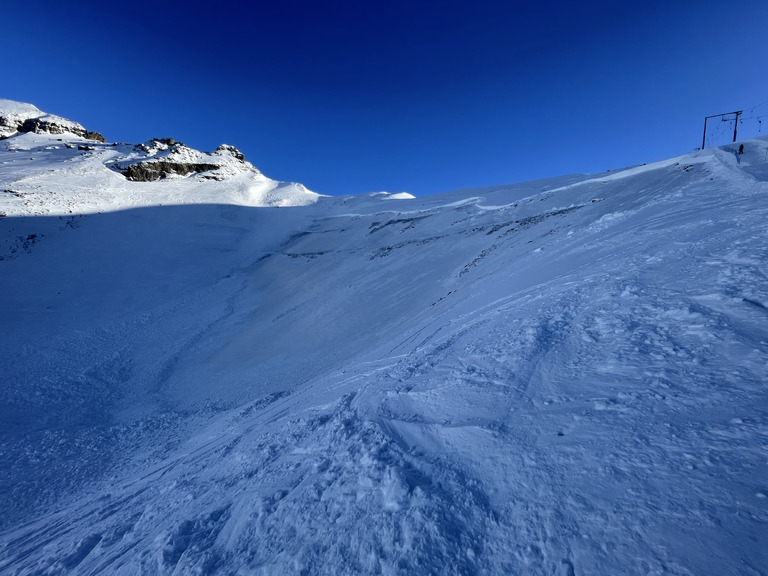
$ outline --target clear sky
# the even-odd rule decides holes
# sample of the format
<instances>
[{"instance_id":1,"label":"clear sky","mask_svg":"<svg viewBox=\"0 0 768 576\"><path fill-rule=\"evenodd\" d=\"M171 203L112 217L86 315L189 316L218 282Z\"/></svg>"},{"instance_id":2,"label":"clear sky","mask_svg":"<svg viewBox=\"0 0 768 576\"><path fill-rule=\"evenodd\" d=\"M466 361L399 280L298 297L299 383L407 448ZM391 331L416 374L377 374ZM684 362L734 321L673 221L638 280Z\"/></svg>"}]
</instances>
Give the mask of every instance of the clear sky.
<instances>
[{"instance_id":1,"label":"clear sky","mask_svg":"<svg viewBox=\"0 0 768 576\"><path fill-rule=\"evenodd\" d=\"M228 2L18 0L1 4L0 97L29 102L103 133L109 141L140 142L153 137L173 137L199 149L212 150L223 141L236 146L270 178L302 182L316 192L335 195L387 190L422 195L461 188L504 184L569 173L597 172L684 154L701 145L703 116L745 108L745 118L768 114L768 0L585 0L581 1L399 0L288 0ZM746 120L740 129L744 135L758 135L758 120ZM761 134L768 134L767 116Z\"/></svg>"}]
</instances>

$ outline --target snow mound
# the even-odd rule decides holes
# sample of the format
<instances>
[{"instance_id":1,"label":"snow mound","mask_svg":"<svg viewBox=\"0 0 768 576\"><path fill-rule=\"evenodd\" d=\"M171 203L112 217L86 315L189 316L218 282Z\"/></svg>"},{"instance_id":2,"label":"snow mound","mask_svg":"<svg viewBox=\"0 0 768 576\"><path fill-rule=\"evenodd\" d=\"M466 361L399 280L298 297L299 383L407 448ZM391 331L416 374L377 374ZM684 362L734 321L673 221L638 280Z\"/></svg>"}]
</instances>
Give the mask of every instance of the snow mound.
<instances>
[{"instance_id":1,"label":"snow mound","mask_svg":"<svg viewBox=\"0 0 768 576\"><path fill-rule=\"evenodd\" d=\"M385 199L397 200L406 199L413 199L416 197L415 196L409 193L405 192L401 192L399 193L392 193L385 196Z\"/></svg>"},{"instance_id":2,"label":"snow mound","mask_svg":"<svg viewBox=\"0 0 768 576\"><path fill-rule=\"evenodd\" d=\"M378 198L386 200L414 199L416 197L411 194L406 192L395 193L391 193L383 191L379 192L370 193L369 196L373 198Z\"/></svg>"}]
</instances>

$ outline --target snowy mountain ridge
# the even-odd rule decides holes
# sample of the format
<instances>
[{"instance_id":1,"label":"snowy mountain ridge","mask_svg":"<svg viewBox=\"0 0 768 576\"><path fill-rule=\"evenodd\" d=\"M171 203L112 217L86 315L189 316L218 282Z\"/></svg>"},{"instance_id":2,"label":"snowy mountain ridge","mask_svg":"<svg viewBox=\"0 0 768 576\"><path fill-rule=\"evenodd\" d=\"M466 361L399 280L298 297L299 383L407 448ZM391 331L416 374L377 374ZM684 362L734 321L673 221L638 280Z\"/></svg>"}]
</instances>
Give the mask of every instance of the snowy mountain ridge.
<instances>
[{"instance_id":1,"label":"snowy mountain ridge","mask_svg":"<svg viewBox=\"0 0 768 576\"><path fill-rule=\"evenodd\" d=\"M43 112L33 105L4 99L0 99L0 140L21 133L30 133L28 132L79 136L86 139L104 142L103 136L96 132L89 132L80 124L61 117Z\"/></svg>"},{"instance_id":2,"label":"snowy mountain ridge","mask_svg":"<svg viewBox=\"0 0 768 576\"><path fill-rule=\"evenodd\" d=\"M710 149L645 166L411 199L381 194L322 198L288 209L254 207L232 192L232 183L257 177L251 170L220 180L203 178L207 172L134 183L118 171L133 163L167 158L213 164L167 141L73 152L48 134L25 133L0 142L0 185L24 194L7 194L0 223L0 302L4 327L0 339L0 574L404 574L766 574L768 503L768 138ZM228 167L243 163L230 149L220 151ZM228 201L205 203L215 189Z\"/></svg>"},{"instance_id":3,"label":"snowy mountain ridge","mask_svg":"<svg viewBox=\"0 0 768 576\"><path fill-rule=\"evenodd\" d=\"M66 215L122 209L139 206L178 204L220 203L253 206L297 206L316 202L319 196L300 184L273 181L260 173L235 147L223 144L212 153L200 152L170 138L156 138L138 145L107 143L100 134L87 131L80 124L42 112L32 105L0 99L0 212L7 215L44 214ZM60 168L45 175L40 167L57 164Z\"/></svg>"}]
</instances>

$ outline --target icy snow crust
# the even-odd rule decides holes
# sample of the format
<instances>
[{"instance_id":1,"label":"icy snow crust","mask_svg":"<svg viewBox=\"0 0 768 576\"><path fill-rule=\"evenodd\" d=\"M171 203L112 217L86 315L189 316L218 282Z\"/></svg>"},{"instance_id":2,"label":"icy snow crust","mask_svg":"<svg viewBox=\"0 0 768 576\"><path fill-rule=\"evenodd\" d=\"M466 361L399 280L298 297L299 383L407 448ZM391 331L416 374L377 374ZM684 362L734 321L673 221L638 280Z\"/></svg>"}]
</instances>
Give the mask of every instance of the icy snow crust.
<instances>
[{"instance_id":1,"label":"icy snow crust","mask_svg":"<svg viewBox=\"0 0 768 576\"><path fill-rule=\"evenodd\" d=\"M2 188L6 188L1 219L0 454L0 574L504 574L765 574L768 563L768 283L768 139L747 141L742 156L728 146L628 170L404 200L378 195L317 199L315 204L284 210L241 206L248 202L269 204L269 184L252 173L219 182L191 177L131 184L105 165L128 150L104 145L86 153L57 147L55 138L28 134L0 142ZM310 197L291 190L289 202Z\"/></svg>"}]
</instances>

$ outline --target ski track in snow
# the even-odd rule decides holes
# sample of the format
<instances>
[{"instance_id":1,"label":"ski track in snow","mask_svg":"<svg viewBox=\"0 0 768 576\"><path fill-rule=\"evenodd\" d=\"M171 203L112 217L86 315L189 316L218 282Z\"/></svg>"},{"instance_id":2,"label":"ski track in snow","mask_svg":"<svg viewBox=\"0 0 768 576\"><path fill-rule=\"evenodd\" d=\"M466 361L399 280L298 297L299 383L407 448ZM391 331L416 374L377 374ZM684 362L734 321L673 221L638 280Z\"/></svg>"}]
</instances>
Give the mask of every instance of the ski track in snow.
<instances>
[{"instance_id":1,"label":"ski track in snow","mask_svg":"<svg viewBox=\"0 0 768 576\"><path fill-rule=\"evenodd\" d=\"M0 562L2 574L765 574L768 563L768 421L765 384L768 379L768 175L765 139L750 141L742 158L725 147L601 177L576 177L408 200L376 197L322 198L313 206L276 210L223 206L145 208L85 217L5 217L0 225L13 256L0 262L6 335L1 341L2 400ZM13 244L32 233L43 237L34 245ZM30 178L49 164L26 168Z\"/></svg>"}]
</instances>

